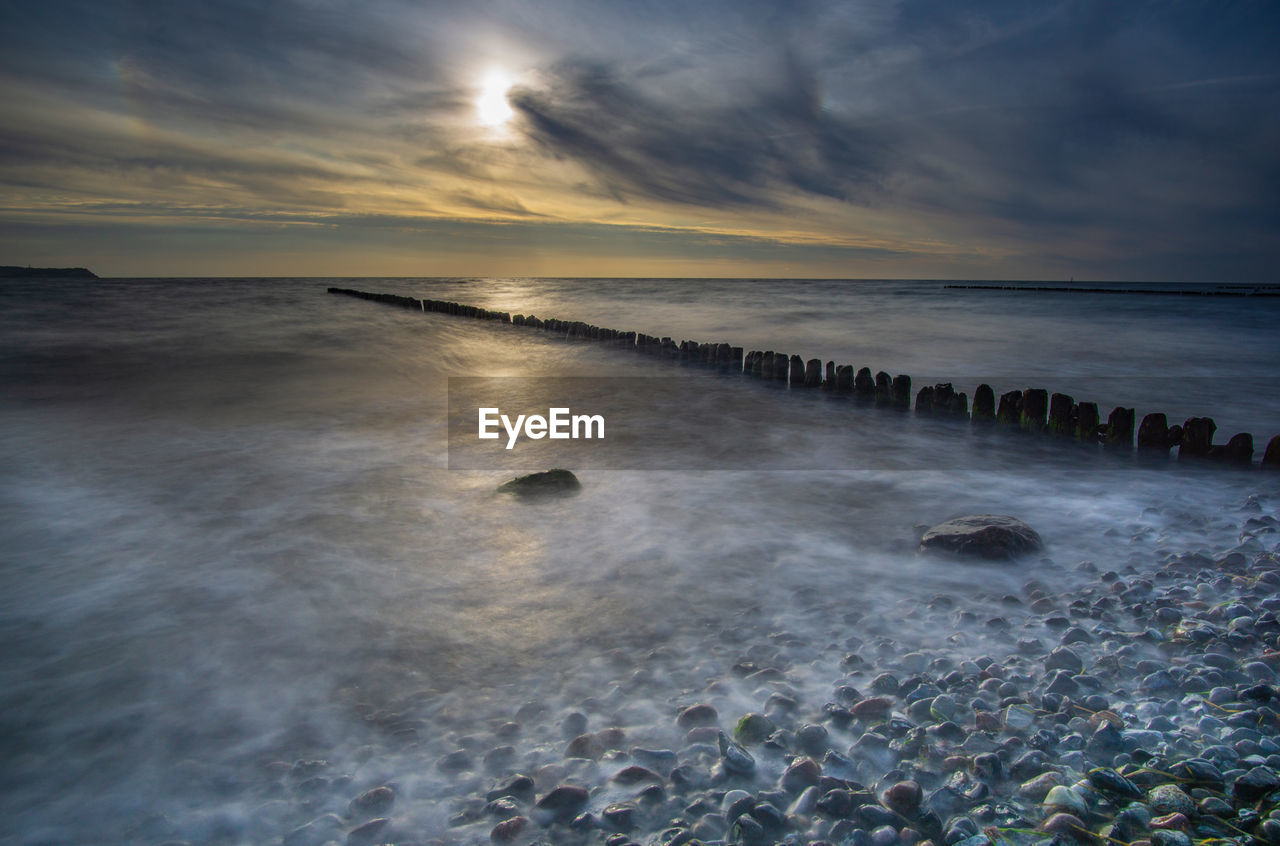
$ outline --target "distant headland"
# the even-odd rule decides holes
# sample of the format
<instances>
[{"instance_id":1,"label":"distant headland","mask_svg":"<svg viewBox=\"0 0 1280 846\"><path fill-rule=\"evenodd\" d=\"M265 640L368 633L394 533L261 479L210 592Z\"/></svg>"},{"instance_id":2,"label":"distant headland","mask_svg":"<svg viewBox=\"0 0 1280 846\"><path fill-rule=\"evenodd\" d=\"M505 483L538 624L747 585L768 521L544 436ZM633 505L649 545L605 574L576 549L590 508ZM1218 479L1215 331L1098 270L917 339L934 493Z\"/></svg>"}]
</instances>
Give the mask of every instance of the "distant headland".
<instances>
[{"instance_id":1,"label":"distant headland","mask_svg":"<svg viewBox=\"0 0 1280 846\"><path fill-rule=\"evenodd\" d=\"M85 268L80 267L74 268L44 268L13 266L0 266L0 278L34 277L39 278L99 278L96 274Z\"/></svg>"}]
</instances>

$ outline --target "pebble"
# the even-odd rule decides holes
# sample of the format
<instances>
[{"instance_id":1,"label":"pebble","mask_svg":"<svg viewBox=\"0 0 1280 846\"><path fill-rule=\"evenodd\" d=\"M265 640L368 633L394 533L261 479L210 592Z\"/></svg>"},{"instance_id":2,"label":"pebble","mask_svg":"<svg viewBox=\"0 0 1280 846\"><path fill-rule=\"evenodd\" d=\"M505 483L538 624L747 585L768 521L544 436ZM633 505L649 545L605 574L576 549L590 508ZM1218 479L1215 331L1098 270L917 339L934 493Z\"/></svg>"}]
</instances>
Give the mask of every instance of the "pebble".
<instances>
[{"instance_id":1,"label":"pebble","mask_svg":"<svg viewBox=\"0 0 1280 846\"><path fill-rule=\"evenodd\" d=\"M820 766L810 758L801 758L788 765L781 778L780 783L782 789L790 793L799 793L806 788L818 785L821 772Z\"/></svg>"},{"instance_id":2,"label":"pebble","mask_svg":"<svg viewBox=\"0 0 1280 846\"><path fill-rule=\"evenodd\" d=\"M1148 792L1147 803L1153 813L1160 815L1177 814L1188 816L1194 815L1196 811L1195 801L1176 785L1169 784L1155 787Z\"/></svg>"},{"instance_id":3,"label":"pebble","mask_svg":"<svg viewBox=\"0 0 1280 846\"><path fill-rule=\"evenodd\" d=\"M754 758L741 746L730 739L722 730L718 736L718 741L720 753L725 769L730 772L744 775L752 773L756 766Z\"/></svg>"},{"instance_id":4,"label":"pebble","mask_svg":"<svg viewBox=\"0 0 1280 846\"><path fill-rule=\"evenodd\" d=\"M1051 811L1060 811L1080 817L1084 817L1087 813L1088 809L1084 798L1073 789L1065 786L1058 785L1051 788L1047 793L1042 803L1045 808Z\"/></svg>"},{"instance_id":5,"label":"pebble","mask_svg":"<svg viewBox=\"0 0 1280 846\"><path fill-rule=\"evenodd\" d=\"M901 815L908 817L912 817L920 806L923 799L923 792L920 784L913 780L904 780L893 785L885 792L884 801L886 806Z\"/></svg>"},{"instance_id":6,"label":"pebble","mask_svg":"<svg viewBox=\"0 0 1280 846\"><path fill-rule=\"evenodd\" d=\"M734 735L739 742L748 745L756 745L761 743L776 731L776 724L762 713L752 712L742 717L735 726Z\"/></svg>"},{"instance_id":7,"label":"pebble","mask_svg":"<svg viewBox=\"0 0 1280 846\"><path fill-rule=\"evenodd\" d=\"M862 721L874 721L882 719L889 714L893 706L893 701L887 697L870 697L853 704L850 709L855 718Z\"/></svg>"},{"instance_id":8,"label":"pebble","mask_svg":"<svg viewBox=\"0 0 1280 846\"><path fill-rule=\"evenodd\" d=\"M1035 721L1035 712L1030 706L1014 704L1005 708L1003 721L1006 726L1015 731L1021 731L1030 727Z\"/></svg>"},{"instance_id":9,"label":"pebble","mask_svg":"<svg viewBox=\"0 0 1280 846\"><path fill-rule=\"evenodd\" d=\"M709 704L699 703L687 707L678 714L676 722L679 727L686 730L701 726L712 726L717 724L719 718L717 710Z\"/></svg>"},{"instance_id":10,"label":"pebble","mask_svg":"<svg viewBox=\"0 0 1280 846\"><path fill-rule=\"evenodd\" d=\"M1076 840L1085 839L1091 839L1088 828L1080 818L1067 813L1055 813L1042 822L1040 828L1047 833L1069 837Z\"/></svg>"},{"instance_id":11,"label":"pebble","mask_svg":"<svg viewBox=\"0 0 1280 846\"><path fill-rule=\"evenodd\" d=\"M508 843L520 837L530 824L529 818L522 816L515 816L498 823L491 829L490 840L494 843Z\"/></svg>"},{"instance_id":12,"label":"pebble","mask_svg":"<svg viewBox=\"0 0 1280 846\"><path fill-rule=\"evenodd\" d=\"M395 797L395 793L393 789L387 786L380 786L368 790L351 800L349 807L349 813L352 817L365 816L375 816L383 814L392 807Z\"/></svg>"},{"instance_id":13,"label":"pebble","mask_svg":"<svg viewBox=\"0 0 1280 846\"><path fill-rule=\"evenodd\" d=\"M534 812L534 818L541 824L546 825L552 822L562 822L570 820L578 814L587 803L589 795L585 788L574 785L561 785L552 790L537 801Z\"/></svg>"},{"instance_id":14,"label":"pebble","mask_svg":"<svg viewBox=\"0 0 1280 846\"><path fill-rule=\"evenodd\" d=\"M389 823L389 819L383 817L370 820L349 831L346 841L349 846L370 846L379 840L380 836Z\"/></svg>"}]
</instances>

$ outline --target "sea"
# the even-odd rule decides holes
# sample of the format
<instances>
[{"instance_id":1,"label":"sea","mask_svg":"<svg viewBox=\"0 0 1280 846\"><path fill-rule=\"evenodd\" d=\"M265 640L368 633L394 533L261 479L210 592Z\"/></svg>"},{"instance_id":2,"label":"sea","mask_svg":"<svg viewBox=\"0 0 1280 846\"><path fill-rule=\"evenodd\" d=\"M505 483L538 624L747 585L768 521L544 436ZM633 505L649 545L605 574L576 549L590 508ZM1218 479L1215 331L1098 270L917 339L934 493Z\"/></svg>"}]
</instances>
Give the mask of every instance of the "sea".
<instances>
[{"instance_id":1,"label":"sea","mask_svg":"<svg viewBox=\"0 0 1280 846\"><path fill-rule=\"evenodd\" d=\"M1280 474L1182 462L867 406L820 391L781 387L523 327L410 310L325 293L330 286L445 300L496 310L845 363L963 390L1045 388L1110 408L1215 418L1219 440L1250 431L1258 454L1280 429L1280 299L1219 286L1090 285L1103 291L1012 290L935 281L712 279L172 279L0 280L0 843L307 843L315 820L346 819L349 799L379 784L394 787L393 826L419 839L487 842L488 826L467 815L467 801L507 772L556 765L578 713L594 728L619 725L642 745L672 744L676 710L714 695L723 712L760 708L732 668L785 646L801 658L791 676L803 702L828 699L849 643L878 643L884 651L951 650L959 661L995 649L982 613L959 616L949 631L916 624L913 608L936 594L964 593L993 615L1031 579L1053 588L1098 570L1141 575L1187 549L1216 555L1237 545L1241 510L1280 501ZM608 452L541 439L467 470L450 459L472 429L450 416L451 379L505 379L529 409L559 405L565 378L622 394L615 414L643 414L644 426ZM959 563L920 555L916 545L924 528L960 514L1005 513L1026 521L1045 539L1045 552L1014 563ZM495 490L525 467L566 467L583 482L579 496L527 502Z\"/></svg>"}]
</instances>

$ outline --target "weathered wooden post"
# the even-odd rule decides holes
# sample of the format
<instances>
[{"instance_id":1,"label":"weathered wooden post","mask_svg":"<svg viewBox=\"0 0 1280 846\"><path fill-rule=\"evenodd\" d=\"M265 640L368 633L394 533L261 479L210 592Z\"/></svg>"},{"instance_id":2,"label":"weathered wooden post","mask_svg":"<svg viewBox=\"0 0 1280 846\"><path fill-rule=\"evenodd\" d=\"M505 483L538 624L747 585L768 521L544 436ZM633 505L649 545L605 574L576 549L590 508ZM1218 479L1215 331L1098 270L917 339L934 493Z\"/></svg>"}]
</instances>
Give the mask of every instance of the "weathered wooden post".
<instances>
[{"instance_id":1,"label":"weathered wooden post","mask_svg":"<svg viewBox=\"0 0 1280 846\"><path fill-rule=\"evenodd\" d=\"M774 364L773 379L776 381L781 381L785 384L788 380L789 358L785 353L776 353L774 359Z\"/></svg>"},{"instance_id":2,"label":"weathered wooden post","mask_svg":"<svg viewBox=\"0 0 1280 846\"><path fill-rule=\"evenodd\" d=\"M995 420L996 410L994 392L990 385L982 383L975 390L973 405L972 418L973 422L991 422Z\"/></svg>"},{"instance_id":3,"label":"weathered wooden post","mask_svg":"<svg viewBox=\"0 0 1280 846\"><path fill-rule=\"evenodd\" d=\"M805 382L805 362L799 355L792 355L789 360L789 384L798 387L803 386Z\"/></svg>"},{"instance_id":4,"label":"weathered wooden post","mask_svg":"<svg viewBox=\"0 0 1280 846\"><path fill-rule=\"evenodd\" d=\"M1105 442L1109 445L1131 448L1133 444L1133 437L1135 413L1134 408L1116 407L1110 413L1104 436Z\"/></svg>"},{"instance_id":5,"label":"weathered wooden post","mask_svg":"<svg viewBox=\"0 0 1280 846\"><path fill-rule=\"evenodd\" d=\"M941 413L948 414L953 411L953 404L956 399L956 393L952 384L948 382L935 384L933 391L933 411Z\"/></svg>"},{"instance_id":6,"label":"weathered wooden post","mask_svg":"<svg viewBox=\"0 0 1280 846\"><path fill-rule=\"evenodd\" d=\"M1023 428L1030 431L1039 432L1045 430L1048 401L1048 392L1044 389L1027 388L1023 393L1021 423Z\"/></svg>"},{"instance_id":7,"label":"weathered wooden post","mask_svg":"<svg viewBox=\"0 0 1280 846\"><path fill-rule=\"evenodd\" d=\"M875 382L875 399L877 405L890 405L892 401L892 381L890 375L884 371L880 371L876 373Z\"/></svg>"},{"instance_id":8,"label":"weathered wooden post","mask_svg":"<svg viewBox=\"0 0 1280 846\"><path fill-rule=\"evenodd\" d=\"M1047 429L1054 434L1064 436L1072 434L1071 419L1075 404L1074 400L1071 396L1060 393L1054 393L1050 398Z\"/></svg>"},{"instance_id":9,"label":"weathered wooden post","mask_svg":"<svg viewBox=\"0 0 1280 846\"><path fill-rule=\"evenodd\" d=\"M930 386L925 386L920 388L916 395L915 404L915 410L916 414L921 415L931 414L933 409L934 399L934 387Z\"/></svg>"},{"instance_id":10,"label":"weathered wooden post","mask_svg":"<svg viewBox=\"0 0 1280 846\"><path fill-rule=\"evenodd\" d=\"M820 359L813 358L807 361L805 365L803 383L805 387L817 388L821 386L822 382L822 375L821 371L822 363Z\"/></svg>"},{"instance_id":11,"label":"weathered wooden post","mask_svg":"<svg viewBox=\"0 0 1280 846\"><path fill-rule=\"evenodd\" d=\"M904 374L900 374L893 378L891 385L891 398L893 407L903 410L910 408L911 396L911 376Z\"/></svg>"},{"instance_id":12,"label":"weathered wooden post","mask_svg":"<svg viewBox=\"0 0 1280 846\"><path fill-rule=\"evenodd\" d=\"M852 393L854 389L854 373L852 365L839 365L836 369L836 390L841 393Z\"/></svg>"},{"instance_id":13,"label":"weathered wooden post","mask_svg":"<svg viewBox=\"0 0 1280 846\"><path fill-rule=\"evenodd\" d=\"M869 368L863 367L858 370L854 380L854 390L858 397L864 399L869 399L875 395L875 381Z\"/></svg>"},{"instance_id":14,"label":"weathered wooden post","mask_svg":"<svg viewBox=\"0 0 1280 846\"><path fill-rule=\"evenodd\" d=\"M1023 393L1019 391L1010 391L1001 395L996 417L999 423L1005 425L1020 425L1022 412Z\"/></svg>"},{"instance_id":15,"label":"weathered wooden post","mask_svg":"<svg viewBox=\"0 0 1280 846\"><path fill-rule=\"evenodd\" d=\"M825 368L825 376L823 386L824 390L833 391L836 387L835 363L827 360Z\"/></svg>"},{"instance_id":16,"label":"weathered wooden post","mask_svg":"<svg viewBox=\"0 0 1280 846\"><path fill-rule=\"evenodd\" d=\"M1182 428L1182 436L1179 451L1179 459L1186 458L1198 458L1207 456L1212 446L1212 439L1217 427L1211 418L1193 418L1186 419Z\"/></svg>"},{"instance_id":17,"label":"weathered wooden post","mask_svg":"<svg viewBox=\"0 0 1280 846\"><path fill-rule=\"evenodd\" d=\"M1249 433L1237 433L1231 437L1225 445L1216 445L1211 447L1208 455L1212 459L1233 465L1245 467L1251 466L1254 449L1253 436Z\"/></svg>"},{"instance_id":18,"label":"weathered wooden post","mask_svg":"<svg viewBox=\"0 0 1280 846\"><path fill-rule=\"evenodd\" d=\"M1167 454L1169 447L1169 433L1166 414L1162 413L1148 413L1142 420L1138 430L1137 439L1137 446L1139 450L1148 451L1162 451Z\"/></svg>"},{"instance_id":19,"label":"weathered wooden post","mask_svg":"<svg viewBox=\"0 0 1280 846\"><path fill-rule=\"evenodd\" d=\"M767 380L773 380L775 371L774 364L776 356L775 352L767 350L763 354L761 366L761 377Z\"/></svg>"},{"instance_id":20,"label":"weathered wooden post","mask_svg":"<svg viewBox=\"0 0 1280 846\"><path fill-rule=\"evenodd\" d=\"M1262 468L1266 470L1276 471L1280 471L1280 435L1275 435L1269 442L1263 456L1262 463Z\"/></svg>"},{"instance_id":21,"label":"weathered wooden post","mask_svg":"<svg viewBox=\"0 0 1280 846\"><path fill-rule=\"evenodd\" d=\"M1095 402L1080 402L1077 407L1077 415L1075 431L1075 436L1078 440L1091 442L1096 441L1101 425L1099 408Z\"/></svg>"}]
</instances>

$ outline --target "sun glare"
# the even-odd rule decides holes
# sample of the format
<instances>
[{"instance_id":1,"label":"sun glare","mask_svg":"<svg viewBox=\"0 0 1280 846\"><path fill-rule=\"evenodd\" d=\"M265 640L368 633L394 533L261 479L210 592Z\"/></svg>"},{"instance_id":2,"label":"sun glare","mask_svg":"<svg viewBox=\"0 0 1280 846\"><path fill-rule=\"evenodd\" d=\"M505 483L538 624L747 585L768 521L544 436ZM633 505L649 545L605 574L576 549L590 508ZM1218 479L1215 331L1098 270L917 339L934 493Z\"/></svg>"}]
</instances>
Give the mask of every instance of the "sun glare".
<instances>
[{"instance_id":1,"label":"sun glare","mask_svg":"<svg viewBox=\"0 0 1280 846\"><path fill-rule=\"evenodd\" d=\"M481 124L490 127L497 127L507 122L514 114L507 100L507 94L512 85L512 79L505 73L497 69L488 71L481 84L479 96L476 101L477 116Z\"/></svg>"}]
</instances>

